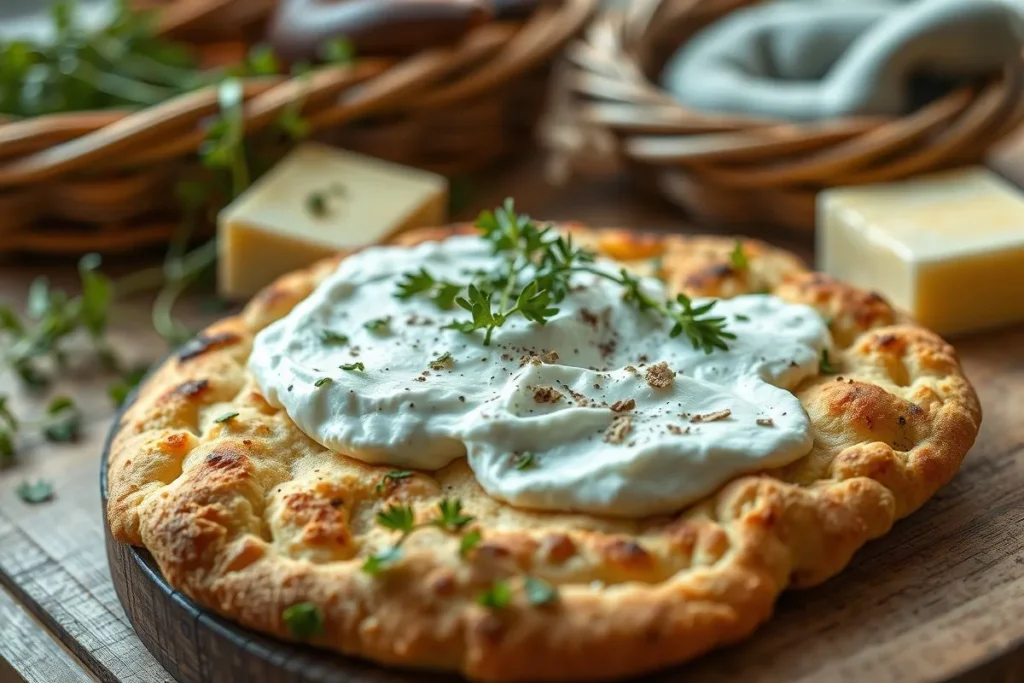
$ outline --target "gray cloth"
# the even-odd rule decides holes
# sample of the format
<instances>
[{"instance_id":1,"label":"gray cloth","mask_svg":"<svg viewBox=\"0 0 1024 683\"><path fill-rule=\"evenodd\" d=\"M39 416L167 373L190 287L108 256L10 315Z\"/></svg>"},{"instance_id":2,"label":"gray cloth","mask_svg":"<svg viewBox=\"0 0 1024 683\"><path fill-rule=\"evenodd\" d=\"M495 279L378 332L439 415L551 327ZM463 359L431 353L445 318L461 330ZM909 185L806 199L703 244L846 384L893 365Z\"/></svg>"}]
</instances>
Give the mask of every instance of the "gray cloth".
<instances>
[{"instance_id":1,"label":"gray cloth","mask_svg":"<svg viewBox=\"0 0 1024 683\"><path fill-rule=\"evenodd\" d=\"M757 5L735 11L699 33L670 58L660 77L663 86L683 103L699 110L776 117L793 120L814 120L850 115L902 115L957 84L973 78L995 73L1022 51L1021 10L1007 0L791 0Z\"/></svg>"}]
</instances>

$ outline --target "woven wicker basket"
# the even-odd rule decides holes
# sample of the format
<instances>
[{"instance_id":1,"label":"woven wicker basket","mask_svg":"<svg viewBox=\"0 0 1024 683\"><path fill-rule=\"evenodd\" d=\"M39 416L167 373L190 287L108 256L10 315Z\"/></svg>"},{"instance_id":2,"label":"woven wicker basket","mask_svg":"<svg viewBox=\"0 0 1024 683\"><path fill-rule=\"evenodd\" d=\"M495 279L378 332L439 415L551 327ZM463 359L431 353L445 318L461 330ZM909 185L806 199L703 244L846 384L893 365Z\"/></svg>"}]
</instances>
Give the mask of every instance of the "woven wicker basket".
<instances>
[{"instance_id":1,"label":"woven wicker basket","mask_svg":"<svg viewBox=\"0 0 1024 683\"><path fill-rule=\"evenodd\" d=\"M364 58L350 66L326 67L306 78L260 77L244 82L246 135L271 127L290 103L298 101L316 139L375 156L452 175L477 169L530 144L534 125L543 105L552 58L587 24L598 0L562 0L544 4L523 22L492 22L475 29L456 45L427 50L405 59ZM207 87L140 111L93 111L0 122L0 252L80 253L89 250L117 252L166 241L178 223L173 188L178 179L196 165L196 150L205 138L204 125L218 110L216 87ZM175 0L135 0L141 6L163 6L161 32L194 42L200 50L216 50L233 40L243 47L274 8L275 0Z\"/></svg>"},{"instance_id":2,"label":"woven wicker basket","mask_svg":"<svg viewBox=\"0 0 1024 683\"><path fill-rule=\"evenodd\" d=\"M684 107L653 81L668 58L689 37L727 13L759 0L634 0L625 11L609 11L595 20L584 37L567 47L565 64L560 66L558 93L543 135L554 152L552 170L557 179L574 169L591 169L614 157L702 221L737 224L771 223L801 229L814 227L814 196L820 188L896 180L921 173L980 161L994 143L1014 130L1024 117L1024 59L1014 60L999 78L951 93L903 118L859 117L812 123L797 123L700 112Z\"/></svg>"}]
</instances>

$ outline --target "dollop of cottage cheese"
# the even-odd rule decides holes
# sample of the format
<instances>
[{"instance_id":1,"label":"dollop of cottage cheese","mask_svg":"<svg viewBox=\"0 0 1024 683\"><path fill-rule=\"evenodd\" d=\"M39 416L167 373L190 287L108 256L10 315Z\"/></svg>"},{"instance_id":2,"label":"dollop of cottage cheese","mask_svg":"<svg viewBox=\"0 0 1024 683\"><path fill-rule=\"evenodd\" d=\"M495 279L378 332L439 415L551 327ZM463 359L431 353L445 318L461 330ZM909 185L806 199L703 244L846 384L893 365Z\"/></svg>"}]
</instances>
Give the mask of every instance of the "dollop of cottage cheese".
<instances>
[{"instance_id":1,"label":"dollop of cottage cheese","mask_svg":"<svg viewBox=\"0 0 1024 683\"><path fill-rule=\"evenodd\" d=\"M442 310L424 296L403 300L394 296L403 274L424 268L436 278L466 281L477 271L494 272L502 261L477 237L455 237L410 248L374 247L350 257L292 312L256 335L249 366L269 403L283 409L300 429L323 446L364 462L432 471L464 456L483 489L490 495L518 507L635 518L676 511L738 475L787 464L808 453L812 445L809 417L790 390L819 371L820 354L832 344L827 327L815 310L768 295L749 295L718 301L712 312L728 320L728 350L705 353L694 348L685 336L670 338L671 322L622 300L622 286L593 274L574 274L572 291L558 304L559 312L543 326L515 316L495 330L488 346L482 332L468 334L442 327L469 314L461 308ZM663 299L668 296L660 280L644 278L644 290ZM615 265L598 261L597 267L618 270Z\"/></svg>"}]
</instances>

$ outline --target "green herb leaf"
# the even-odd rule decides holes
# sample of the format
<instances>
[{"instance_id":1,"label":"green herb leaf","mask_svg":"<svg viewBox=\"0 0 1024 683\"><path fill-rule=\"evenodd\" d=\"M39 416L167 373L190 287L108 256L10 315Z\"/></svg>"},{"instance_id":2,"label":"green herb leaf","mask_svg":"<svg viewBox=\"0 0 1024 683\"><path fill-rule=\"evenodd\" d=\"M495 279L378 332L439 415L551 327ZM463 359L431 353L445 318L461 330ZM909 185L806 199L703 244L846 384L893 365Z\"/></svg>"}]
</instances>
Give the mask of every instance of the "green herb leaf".
<instances>
[{"instance_id":1,"label":"green herb leaf","mask_svg":"<svg viewBox=\"0 0 1024 683\"><path fill-rule=\"evenodd\" d=\"M376 576L382 573L396 563L402 556L402 552L401 548L396 546L387 549L367 557L362 566L362 571L370 575Z\"/></svg>"},{"instance_id":2,"label":"green herb leaf","mask_svg":"<svg viewBox=\"0 0 1024 683\"><path fill-rule=\"evenodd\" d=\"M49 501L53 496L53 488L51 483L41 479L31 483L27 481L23 482L17 487L16 492L20 499L29 504L37 504Z\"/></svg>"},{"instance_id":3,"label":"green herb leaf","mask_svg":"<svg viewBox=\"0 0 1024 683\"><path fill-rule=\"evenodd\" d=\"M101 337L106 329L110 305L113 297L113 287L109 280L98 271L101 261L99 255L94 253L83 256L79 263L79 270L82 286L82 290L80 314L82 322L90 334L95 338Z\"/></svg>"},{"instance_id":4,"label":"green herb leaf","mask_svg":"<svg viewBox=\"0 0 1024 683\"><path fill-rule=\"evenodd\" d=\"M9 333L16 336L20 336L24 334L24 327L18 317L9 305L0 306L0 331Z\"/></svg>"},{"instance_id":5,"label":"green herb leaf","mask_svg":"<svg viewBox=\"0 0 1024 683\"><path fill-rule=\"evenodd\" d=\"M39 320L46 314L50 307L51 302L51 298L48 279L44 276L39 276L33 280L28 291L26 313L28 317L34 320Z\"/></svg>"},{"instance_id":6,"label":"green herb leaf","mask_svg":"<svg viewBox=\"0 0 1024 683\"><path fill-rule=\"evenodd\" d=\"M0 394L0 422L4 423L12 432L16 432L19 427L19 422L9 407L8 404L9 397Z\"/></svg>"},{"instance_id":7,"label":"green herb leaf","mask_svg":"<svg viewBox=\"0 0 1024 683\"><path fill-rule=\"evenodd\" d=\"M319 388L333 381L333 379L329 377L322 377L314 382L314 387Z\"/></svg>"},{"instance_id":8,"label":"green herb leaf","mask_svg":"<svg viewBox=\"0 0 1024 683\"><path fill-rule=\"evenodd\" d=\"M365 367L361 361L352 363L340 365L339 368L346 371L352 371L365 372Z\"/></svg>"},{"instance_id":9,"label":"green herb leaf","mask_svg":"<svg viewBox=\"0 0 1024 683\"><path fill-rule=\"evenodd\" d=\"M552 585L541 579L533 577L527 577L524 582L524 590L528 601L531 605L538 606L546 605L555 602L558 598L557 590Z\"/></svg>"},{"instance_id":10,"label":"green herb leaf","mask_svg":"<svg viewBox=\"0 0 1024 683\"><path fill-rule=\"evenodd\" d=\"M343 38L338 38L327 41L320 46L319 55L326 63L337 65L346 65L352 63L354 59L354 49L351 42Z\"/></svg>"},{"instance_id":11,"label":"green herb leaf","mask_svg":"<svg viewBox=\"0 0 1024 683\"><path fill-rule=\"evenodd\" d=\"M478 594L476 601L480 605L493 610L500 610L509 606L512 598L512 592L507 582L500 580L496 580L490 588Z\"/></svg>"},{"instance_id":12,"label":"green herb leaf","mask_svg":"<svg viewBox=\"0 0 1024 683\"><path fill-rule=\"evenodd\" d=\"M446 352L429 363L429 366L432 370L439 371L452 368L454 364L452 354L448 352Z\"/></svg>"},{"instance_id":13,"label":"green herb leaf","mask_svg":"<svg viewBox=\"0 0 1024 683\"><path fill-rule=\"evenodd\" d=\"M282 614L282 618L286 627L293 637L301 641L307 640L314 637L322 636L325 631L325 617L320 607L312 603L306 602L301 602L288 607Z\"/></svg>"},{"instance_id":14,"label":"green herb leaf","mask_svg":"<svg viewBox=\"0 0 1024 683\"><path fill-rule=\"evenodd\" d=\"M315 191L309 193L306 197L306 208L309 213L315 217L321 218L327 215L328 211L326 195L321 192Z\"/></svg>"},{"instance_id":15,"label":"green herb leaf","mask_svg":"<svg viewBox=\"0 0 1024 683\"><path fill-rule=\"evenodd\" d=\"M431 298L434 304L442 310L449 310L454 307L456 298L463 289L461 285L447 282L443 282L438 284Z\"/></svg>"},{"instance_id":16,"label":"green herb leaf","mask_svg":"<svg viewBox=\"0 0 1024 683\"><path fill-rule=\"evenodd\" d=\"M63 396L53 398L47 409L47 419L44 425L43 434L48 441L61 443L74 441L79 437L82 419L81 413L70 398Z\"/></svg>"},{"instance_id":17,"label":"green herb leaf","mask_svg":"<svg viewBox=\"0 0 1024 683\"><path fill-rule=\"evenodd\" d=\"M394 505L385 510L378 512L377 517L377 524L387 529L409 533L415 528L415 516L411 506L405 505Z\"/></svg>"},{"instance_id":18,"label":"green herb leaf","mask_svg":"<svg viewBox=\"0 0 1024 683\"><path fill-rule=\"evenodd\" d=\"M376 493L382 493L388 482L407 478L412 476L414 472L403 470L392 470L384 475L376 486Z\"/></svg>"},{"instance_id":19,"label":"green herb leaf","mask_svg":"<svg viewBox=\"0 0 1024 683\"><path fill-rule=\"evenodd\" d=\"M432 275L423 268L418 271L404 273L398 285L397 290L394 296L400 299L408 299L420 294L431 290L436 282Z\"/></svg>"},{"instance_id":20,"label":"green herb leaf","mask_svg":"<svg viewBox=\"0 0 1024 683\"><path fill-rule=\"evenodd\" d=\"M832 374L836 374L839 372L839 368L831 362L829 351L827 348L822 350L819 367L820 373L828 375Z\"/></svg>"},{"instance_id":21,"label":"green herb leaf","mask_svg":"<svg viewBox=\"0 0 1024 683\"><path fill-rule=\"evenodd\" d=\"M254 75L272 75L280 73L281 67L279 60L271 47L265 44L259 44L252 47L249 52L247 60L247 65L250 71Z\"/></svg>"},{"instance_id":22,"label":"green herb leaf","mask_svg":"<svg viewBox=\"0 0 1024 683\"><path fill-rule=\"evenodd\" d=\"M531 469L536 466L535 457L534 453L528 451L518 454L513 459L513 463L516 470L524 470Z\"/></svg>"},{"instance_id":23,"label":"green herb leaf","mask_svg":"<svg viewBox=\"0 0 1024 683\"><path fill-rule=\"evenodd\" d=\"M472 529L461 537L459 547L459 553L461 557L465 557L482 541L482 535L480 531L476 529Z\"/></svg>"},{"instance_id":24,"label":"green herb leaf","mask_svg":"<svg viewBox=\"0 0 1024 683\"><path fill-rule=\"evenodd\" d=\"M432 521L437 526L448 531L458 531L464 526L473 520L473 517L462 513L462 504L460 499L451 499L445 498L440 501L438 506L440 517Z\"/></svg>"},{"instance_id":25,"label":"green herb leaf","mask_svg":"<svg viewBox=\"0 0 1024 683\"><path fill-rule=\"evenodd\" d=\"M13 464L16 452L13 433L8 427L0 427L0 469L5 468Z\"/></svg>"},{"instance_id":26,"label":"green herb leaf","mask_svg":"<svg viewBox=\"0 0 1024 683\"><path fill-rule=\"evenodd\" d=\"M287 107L280 115L277 120L277 125L291 138L295 140L302 140L308 137L311 131L310 123L302 117L299 107Z\"/></svg>"},{"instance_id":27,"label":"green herb leaf","mask_svg":"<svg viewBox=\"0 0 1024 683\"><path fill-rule=\"evenodd\" d=\"M218 424L222 424L232 420L240 415L238 412L229 412L220 416L213 421Z\"/></svg>"},{"instance_id":28,"label":"green herb leaf","mask_svg":"<svg viewBox=\"0 0 1024 683\"><path fill-rule=\"evenodd\" d=\"M730 255L730 260L732 267L735 271L743 271L749 269L749 260L744 250L744 244L742 239L737 239L734 247Z\"/></svg>"},{"instance_id":29,"label":"green herb leaf","mask_svg":"<svg viewBox=\"0 0 1024 683\"><path fill-rule=\"evenodd\" d=\"M750 317L742 314L734 314L734 319L738 321L744 322L748 322L750 321Z\"/></svg>"},{"instance_id":30,"label":"green herb leaf","mask_svg":"<svg viewBox=\"0 0 1024 683\"><path fill-rule=\"evenodd\" d=\"M385 317L383 318L374 319L364 323L364 328L375 334L382 334L390 332L390 317Z\"/></svg>"},{"instance_id":31,"label":"green herb leaf","mask_svg":"<svg viewBox=\"0 0 1024 683\"><path fill-rule=\"evenodd\" d=\"M678 306L667 305L664 310L669 318L676 322L670 332L670 337L676 337L684 333L694 348L709 354L717 349L728 350L725 339L735 339L736 335L725 330L726 324L725 318L708 315L717 302L712 301L694 308L690 299L683 294L678 294L675 302Z\"/></svg>"},{"instance_id":32,"label":"green herb leaf","mask_svg":"<svg viewBox=\"0 0 1024 683\"><path fill-rule=\"evenodd\" d=\"M328 329L322 329L319 334L320 339L324 344L333 345L345 345L349 343L349 338L347 335Z\"/></svg>"},{"instance_id":33,"label":"green herb leaf","mask_svg":"<svg viewBox=\"0 0 1024 683\"><path fill-rule=\"evenodd\" d=\"M118 407L122 406L133 389L137 387L148 372L148 367L144 366L138 366L127 373L120 379L108 386L107 392L113 404Z\"/></svg>"}]
</instances>

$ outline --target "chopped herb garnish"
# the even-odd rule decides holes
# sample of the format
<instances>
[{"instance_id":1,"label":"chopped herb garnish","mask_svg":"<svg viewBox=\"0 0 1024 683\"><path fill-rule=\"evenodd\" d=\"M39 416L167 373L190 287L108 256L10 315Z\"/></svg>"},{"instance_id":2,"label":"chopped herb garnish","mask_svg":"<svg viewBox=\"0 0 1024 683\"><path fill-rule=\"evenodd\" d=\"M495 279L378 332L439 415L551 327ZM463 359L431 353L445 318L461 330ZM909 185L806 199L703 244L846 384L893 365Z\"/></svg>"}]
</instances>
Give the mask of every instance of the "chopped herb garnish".
<instances>
[{"instance_id":1,"label":"chopped herb garnish","mask_svg":"<svg viewBox=\"0 0 1024 683\"><path fill-rule=\"evenodd\" d=\"M229 412L220 416L213 421L219 424L225 423L239 416L239 412Z\"/></svg>"},{"instance_id":2,"label":"chopped herb garnish","mask_svg":"<svg viewBox=\"0 0 1024 683\"><path fill-rule=\"evenodd\" d=\"M839 372L839 368L832 363L828 349L822 349L819 367L821 374L836 374Z\"/></svg>"},{"instance_id":3,"label":"chopped herb garnish","mask_svg":"<svg viewBox=\"0 0 1024 683\"><path fill-rule=\"evenodd\" d=\"M302 602L293 605L284 610L282 617L286 627L293 637L301 641L324 635L324 615L320 607L312 603Z\"/></svg>"},{"instance_id":4,"label":"chopped herb garnish","mask_svg":"<svg viewBox=\"0 0 1024 683\"><path fill-rule=\"evenodd\" d=\"M9 428L4 427L0 427L0 468L7 467L13 463L16 452L13 433Z\"/></svg>"},{"instance_id":5,"label":"chopped herb garnish","mask_svg":"<svg viewBox=\"0 0 1024 683\"><path fill-rule=\"evenodd\" d=\"M47 409L47 415L43 427L43 435L48 441L61 443L75 441L78 437L80 432L82 419L81 413L70 398L61 396L52 399Z\"/></svg>"},{"instance_id":6,"label":"chopped herb garnish","mask_svg":"<svg viewBox=\"0 0 1024 683\"><path fill-rule=\"evenodd\" d=\"M749 260L744 249L744 244L741 239L737 239L734 247L730 255L730 261L732 266L735 271L743 271L749 269Z\"/></svg>"},{"instance_id":7,"label":"chopped herb garnish","mask_svg":"<svg viewBox=\"0 0 1024 683\"><path fill-rule=\"evenodd\" d=\"M507 582L500 580L496 580L490 588L477 595L477 603L489 609L498 610L504 609L511 603L512 593L510 588Z\"/></svg>"},{"instance_id":8,"label":"chopped herb garnish","mask_svg":"<svg viewBox=\"0 0 1024 683\"><path fill-rule=\"evenodd\" d=\"M452 354L448 352L446 352L429 363L429 367L435 371L439 371L445 369L451 369L454 365Z\"/></svg>"},{"instance_id":9,"label":"chopped herb garnish","mask_svg":"<svg viewBox=\"0 0 1024 683\"><path fill-rule=\"evenodd\" d=\"M415 524L415 516L411 506L405 505L394 505L388 509L377 513L377 524L387 529L408 533L414 530Z\"/></svg>"},{"instance_id":10,"label":"chopped herb garnish","mask_svg":"<svg viewBox=\"0 0 1024 683\"><path fill-rule=\"evenodd\" d=\"M751 320L750 317L743 314L734 314L734 318L738 321L744 322L748 322Z\"/></svg>"},{"instance_id":11,"label":"chopped herb garnish","mask_svg":"<svg viewBox=\"0 0 1024 683\"><path fill-rule=\"evenodd\" d=\"M506 256L500 274L463 283L436 280L426 269L404 274L395 296L404 299L419 295L427 295L443 308L452 301L469 313L469 319L450 322L445 328L467 333L484 332L484 344L490 343L494 331L515 315L543 325L558 312L557 305L570 290L572 274L584 272L618 283L625 289L623 299L641 310L655 313L675 323L669 336L685 335L694 347L709 353L716 349L727 349L726 340L736 337L726 329L726 318L710 316L715 300L694 306L689 298L681 294L674 300L662 301L655 299L642 288L640 279L623 269L617 274L593 266L594 253L573 246L571 236L561 236L549 226L540 227L527 216L515 212L511 199L494 211L481 213L476 225L483 239L491 243L495 253Z\"/></svg>"},{"instance_id":12,"label":"chopped herb garnish","mask_svg":"<svg viewBox=\"0 0 1024 683\"><path fill-rule=\"evenodd\" d=\"M368 557L362 568L364 572L375 575L380 573L401 558L401 547L411 534L417 530L429 527L436 527L451 533L456 533L474 519L470 516L463 514L461 501L457 499L443 499L438 506L438 515L419 523L415 522L415 513L410 505L392 505L388 509L378 512L376 519L378 525L386 529L401 532L398 540L389 548ZM463 539L460 543L460 555L464 552L463 547L467 542ZM471 548L477 541L470 541Z\"/></svg>"},{"instance_id":13,"label":"chopped herb garnish","mask_svg":"<svg viewBox=\"0 0 1024 683\"><path fill-rule=\"evenodd\" d=\"M139 385L147 373L149 368L146 366L138 366L127 372L118 380L110 385L107 389L108 395L112 403L117 407L123 405L132 391Z\"/></svg>"},{"instance_id":14,"label":"chopped herb garnish","mask_svg":"<svg viewBox=\"0 0 1024 683\"><path fill-rule=\"evenodd\" d=\"M23 501L29 504L38 504L51 500L53 495L53 486L48 482L40 479L33 483L27 482L23 482L17 487L16 492L19 498Z\"/></svg>"},{"instance_id":15,"label":"chopped herb garnish","mask_svg":"<svg viewBox=\"0 0 1024 683\"><path fill-rule=\"evenodd\" d=\"M364 562L361 570L370 575L378 575L387 569L401 558L402 552L400 547L395 546L369 556Z\"/></svg>"},{"instance_id":16,"label":"chopped herb garnish","mask_svg":"<svg viewBox=\"0 0 1024 683\"><path fill-rule=\"evenodd\" d=\"M404 470L394 470L385 474L376 486L377 493L381 493L389 482L407 478L413 475L413 472Z\"/></svg>"},{"instance_id":17,"label":"chopped herb garnish","mask_svg":"<svg viewBox=\"0 0 1024 683\"><path fill-rule=\"evenodd\" d=\"M310 214L317 218L321 218L327 215L328 212L326 196L323 192L315 191L308 194L306 198L306 207Z\"/></svg>"},{"instance_id":18,"label":"chopped herb garnish","mask_svg":"<svg viewBox=\"0 0 1024 683\"><path fill-rule=\"evenodd\" d=\"M340 365L339 368L346 371L356 371L361 372L365 371L365 366L361 361L352 363Z\"/></svg>"},{"instance_id":19,"label":"chopped herb garnish","mask_svg":"<svg viewBox=\"0 0 1024 683\"><path fill-rule=\"evenodd\" d=\"M381 334L389 332L390 328L390 318L385 317L383 318L374 319L365 323L364 327L375 334Z\"/></svg>"},{"instance_id":20,"label":"chopped herb garnish","mask_svg":"<svg viewBox=\"0 0 1024 683\"><path fill-rule=\"evenodd\" d=\"M434 524L443 529L454 532L459 530L474 519L473 517L463 514L461 500L444 498L440 501L439 506L440 517L434 520Z\"/></svg>"},{"instance_id":21,"label":"chopped herb garnish","mask_svg":"<svg viewBox=\"0 0 1024 683\"><path fill-rule=\"evenodd\" d=\"M459 553L461 557L465 557L470 552L479 544L482 539L481 531L474 529L465 534L460 540Z\"/></svg>"},{"instance_id":22,"label":"chopped herb garnish","mask_svg":"<svg viewBox=\"0 0 1024 683\"><path fill-rule=\"evenodd\" d=\"M533 468L536 465L534 453L528 451L519 454L513 458L513 463L516 470L525 470Z\"/></svg>"},{"instance_id":23,"label":"chopped herb garnish","mask_svg":"<svg viewBox=\"0 0 1024 683\"><path fill-rule=\"evenodd\" d=\"M349 343L349 338L347 335L328 329L322 329L319 334L320 339L324 344L337 345L344 345Z\"/></svg>"},{"instance_id":24,"label":"chopped herb garnish","mask_svg":"<svg viewBox=\"0 0 1024 683\"><path fill-rule=\"evenodd\" d=\"M549 604L557 600L558 596L556 589L552 585L541 579L533 577L527 577L524 582L524 590L528 601L531 605L538 606Z\"/></svg>"},{"instance_id":25,"label":"chopped herb garnish","mask_svg":"<svg viewBox=\"0 0 1024 683\"><path fill-rule=\"evenodd\" d=\"M314 384L315 387L319 388L333 381L331 377L322 377L315 381Z\"/></svg>"},{"instance_id":26,"label":"chopped herb garnish","mask_svg":"<svg viewBox=\"0 0 1024 683\"><path fill-rule=\"evenodd\" d=\"M327 41L318 48L318 53L325 62L335 65L344 65L349 64L353 61L354 55L354 48L352 44L349 40L342 38L335 38Z\"/></svg>"},{"instance_id":27,"label":"chopped herb garnish","mask_svg":"<svg viewBox=\"0 0 1024 683\"><path fill-rule=\"evenodd\" d=\"M15 435L19 427L19 422L13 413L7 405L8 398L0 394L0 468L6 467L12 464L16 453L15 442Z\"/></svg>"}]
</instances>

